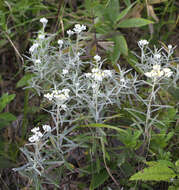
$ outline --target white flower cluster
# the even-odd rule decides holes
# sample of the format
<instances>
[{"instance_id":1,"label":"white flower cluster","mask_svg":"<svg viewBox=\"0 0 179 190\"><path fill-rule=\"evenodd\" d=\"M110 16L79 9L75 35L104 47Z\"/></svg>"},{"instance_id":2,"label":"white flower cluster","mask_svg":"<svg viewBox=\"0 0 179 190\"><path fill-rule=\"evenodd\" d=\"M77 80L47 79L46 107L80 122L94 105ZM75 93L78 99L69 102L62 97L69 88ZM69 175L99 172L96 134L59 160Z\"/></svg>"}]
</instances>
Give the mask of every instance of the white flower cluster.
<instances>
[{"instance_id":1,"label":"white flower cluster","mask_svg":"<svg viewBox=\"0 0 179 190\"><path fill-rule=\"evenodd\" d=\"M63 75L65 75L69 73L70 72L66 69L63 69L62 72Z\"/></svg>"},{"instance_id":2,"label":"white flower cluster","mask_svg":"<svg viewBox=\"0 0 179 190\"><path fill-rule=\"evenodd\" d=\"M150 78L153 78L155 80L158 78L163 77L161 76L166 77L170 77L173 73L170 68L163 68L162 70L160 65L153 65L153 67L152 71L148 72L145 73L146 76Z\"/></svg>"},{"instance_id":3,"label":"white flower cluster","mask_svg":"<svg viewBox=\"0 0 179 190\"><path fill-rule=\"evenodd\" d=\"M31 53L35 51L34 50L38 48L39 45L40 44L36 43L32 45L29 50Z\"/></svg>"},{"instance_id":4,"label":"white flower cluster","mask_svg":"<svg viewBox=\"0 0 179 190\"><path fill-rule=\"evenodd\" d=\"M43 18L40 19L41 24L42 22L44 29L48 21L47 19L43 17Z\"/></svg>"},{"instance_id":5,"label":"white flower cluster","mask_svg":"<svg viewBox=\"0 0 179 190\"><path fill-rule=\"evenodd\" d=\"M32 129L31 132L34 133L28 140L30 141L28 142L33 142L31 143L36 142L37 142L42 138L44 134L42 134L42 131L41 133L39 127L36 127ZM51 126L47 125L43 125L43 129L45 133L47 132L51 132Z\"/></svg>"},{"instance_id":6,"label":"white flower cluster","mask_svg":"<svg viewBox=\"0 0 179 190\"><path fill-rule=\"evenodd\" d=\"M149 44L150 43L146 40L140 40L138 43L139 47L143 47Z\"/></svg>"},{"instance_id":7,"label":"white flower cluster","mask_svg":"<svg viewBox=\"0 0 179 190\"><path fill-rule=\"evenodd\" d=\"M158 54L154 54L154 59L159 60L161 58L161 54L157 53Z\"/></svg>"},{"instance_id":8,"label":"white flower cluster","mask_svg":"<svg viewBox=\"0 0 179 190\"><path fill-rule=\"evenodd\" d=\"M111 77L112 77L112 71L110 70L102 70L98 68L93 68L92 71L92 73L86 73L85 75L86 77L90 77L96 81L100 81L101 82L104 78Z\"/></svg>"},{"instance_id":9,"label":"white flower cluster","mask_svg":"<svg viewBox=\"0 0 179 190\"><path fill-rule=\"evenodd\" d=\"M68 89L64 89L62 90L53 90L52 93L48 93L43 96L51 101L54 100L58 102L63 102L69 99L69 94L70 90Z\"/></svg>"},{"instance_id":10,"label":"white flower cluster","mask_svg":"<svg viewBox=\"0 0 179 190\"><path fill-rule=\"evenodd\" d=\"M39 33L38 38L41 40L45 39L45 34L40 34Z\"/></svg>"},{"instance_id":11,"label":"white flower cluster","mask_svg":"<svg viewBox=\"0 0 179 190\"><path fill-rule=\"evenodd\" d=\"M61 40L59 39L57 43L59 44L59 48L62 48L63 42L64 44L63 40Z\"/></svg>"},{"instance_id":12,"label":"white flower cluster","mask_svg":"<svg viewBox=\"0 0 179 190\"><path fill-rule=\"evenodd\" d=\"M74 33L78 34L85 30L86 30L86 26L84 25L76 24L74 28L72 29L74 30L68 30L67 33L69 36L73 35Z\"/></svg>"},{"instance_id":13,"label":"white flower cluster","mask_svg":"<svg viewBox=\"0 0 179 190\"><path fill-rule=\"evenodd\" d=\"M38 38L37 37L38 41L37 41L30 47L29 52L32 53L39 47L40 43L40 41L44 40L45 39L45 35L44 31L39 31ZM48 21L46 18L41 18L40 21L43 25L43 30L45 28Z\"/></svg>"},{"instance_id":14,"label":"white flower cluster","mask_svg":"<svg viewBox=\"0 0 179 190\"><path fill-rule=\"evenodd\" d=\"M102 58L98 55L95 55L94 57L95 61L99 62L101 59Z\"/></svg>"}]
</instances>

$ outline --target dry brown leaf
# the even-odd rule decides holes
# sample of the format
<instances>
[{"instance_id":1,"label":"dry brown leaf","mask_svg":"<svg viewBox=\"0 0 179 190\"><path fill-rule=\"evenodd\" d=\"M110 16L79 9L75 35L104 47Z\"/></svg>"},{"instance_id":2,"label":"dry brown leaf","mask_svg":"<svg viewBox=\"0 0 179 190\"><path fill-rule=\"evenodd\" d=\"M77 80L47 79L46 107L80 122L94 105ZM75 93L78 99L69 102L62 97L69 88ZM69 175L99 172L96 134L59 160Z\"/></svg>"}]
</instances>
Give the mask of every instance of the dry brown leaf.
<instances>
[{"instance_id":1,"label":"dry brown leaf","mask_svg":"<svg viewBox=\"0 0 179 190\"><path fill-rule=\"evenodd\" d=\"M122 20L124 20L128 18L140 18L141 16L141 11L143 10L144 6L143 4L139 4L139 3L135 5L132 9Z\"/></svg>"},{"instance_id":2,"label":"dry brown leaf","mask_svg":"<svg viewBox=\"0 0 179 190\"><path fill-rule=\"evenodd\" d=\"M149 16L150 16L157 22L159 22L159 20L156 14L155 15L154 9L152 5L148 5L147 8L148 6L148 12Z\"/></svg>"},{"instance_id":3,"label":"dry brown leaf","mask_svg":"<svg viewBox=\"0 0 179 190\"><path fill-rule=\"evenodd\" d=\"M158 4L166 1L168 0L148 0L148 3L151 4Z\"/></svg>"}]
</instances>

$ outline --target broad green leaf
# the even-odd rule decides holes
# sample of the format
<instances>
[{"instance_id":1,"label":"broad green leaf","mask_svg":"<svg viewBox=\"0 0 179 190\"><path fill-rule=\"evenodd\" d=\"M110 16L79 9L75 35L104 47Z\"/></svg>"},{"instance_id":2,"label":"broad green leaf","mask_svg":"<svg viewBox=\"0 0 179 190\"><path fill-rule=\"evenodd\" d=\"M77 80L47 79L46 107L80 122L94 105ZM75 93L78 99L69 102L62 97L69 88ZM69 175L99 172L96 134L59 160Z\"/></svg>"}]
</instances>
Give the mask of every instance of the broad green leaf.
<instances>
[{"instance_id":1,"label":"broad green leaf","mask_svg":"<svg viewBox=\"0 0 179 190\"><path fill-rule=\"evenodd\" d=\"M16 117L12 114L8 112L4 113L1 113L0 116L0 128L2 128L10 124L10 122L14 121L15 119L16 121Z\"/></svg>"},{"instance_id":2,"label":"broad green leaf","mask_svg":"<svg viewBox=\"0 0 179 190\"><path fill-rule=\"evenodd\" d=\"M8 95L8 93L5 93L5 95L4 93L0 99L0 112L2 112L2 111L6 106L6 105L12 101L15 97L17 95L14 94Z\"/></svg>"},{"instance_id":3,"label":"broad green leaf","mask_svg":"<svg viewBox=\"0 0 179 190\"><path fill-rule=\"evenodd\" d=\"M109 175L105 168L103 169L98 173L94 174L91 181L90 188L88 189L93 190L95 189L101 185L108 179Z\"/></svg>"},{"instance_id":4,"label":"broad green leaf","mask_svg":"<svg viewBox=\"0 0 179 190\"><path fill-rule=\"evenodd\" d=\"M146 19L140 18L130 18L132 19L127 19L121 22L117 25L117 27L122 28L127 28L136 27L140 27L150 24L154 23L155 22Z\"/></svg>"},{"instance_id":5,"label":"broad green leaf","mask_svg":"<svg viewBox=\"0 0 179 190\"><path fill-rule=\"evenodd\" d=\"M119 49L121 53L122 54L126 56L128 55L128 48L126 40L124 36L122 35L121 34L118 38L119 42L118 41L119 47Z\"/></svg>"},{"instance_id":6,"label":"broad green leaf","mask_svg":"<svg viewBox=\"0 0 179 190\"><path fill-rule=\"evenodd\" d=\"M27 85L29 80L33 77L33 74L28 73L26 74L17 82L16 86L17 88L22 87Z\"/></svg>"},{"instance_id":7,"label":"broad green leaf","mask_svg":"<svg viewBox=\"0 0 179 190\"><path fill-rule=\"evenodd\" d=\"M125 15L126 17L126 15L132 7L136 2L133 3L128 7L121 12L118 16L116 20L116 22L117 22L123 18Z\"/></svg>"},{"instance_id":8,"label":"broad green leaf","mask_svg":"<svg viewBox=\"0 0 179 190\"><path fill-rule=\"evenodd\" d=\"M116 65L117 62L120 57L121 53L119 47L119 39L118 41L119 36L115 36L113 39L115 46L114 44L113 50L111 54L111 61L113 65Z\"/></svg>"},{"instance_id":9,"label":"broad green leaf","mask_svg":"<svg viewBox=\"0 0 179 190\"><path fill-rule=\"evenodd\" d=\"M123 132L126 133L126 131L115 126L113 126L105 124L95 123L91 123L93 124L83 125L78 126L81 127L89 127L102 128L106 128L115 130L119 132Z\"/></svg>"},{"instance_id":10,"label":"broad green leaf","mask_svg":"<svg viewBox=\"0 0 179 190\"><path fill-rule=\"evenodd\" d=\"M0 115L0 119L10 122L16 120L16 117L12 114L8 112L4 112L6 113L1 113Z\"/></svg>"},{"instance_id":11,"label":"broad green leaf","mask_svg":"<svg viewBox=\"0 0 179 190\"><path fill-rule=\"evenodd\" d=\"M115 23L118 17L119 9L119 0L114 0L110 1L107 2L109 2L107 6L106 6L104 10L105 10L106 14L106 16L111 23Z\"/></svg>"}]
</instances>

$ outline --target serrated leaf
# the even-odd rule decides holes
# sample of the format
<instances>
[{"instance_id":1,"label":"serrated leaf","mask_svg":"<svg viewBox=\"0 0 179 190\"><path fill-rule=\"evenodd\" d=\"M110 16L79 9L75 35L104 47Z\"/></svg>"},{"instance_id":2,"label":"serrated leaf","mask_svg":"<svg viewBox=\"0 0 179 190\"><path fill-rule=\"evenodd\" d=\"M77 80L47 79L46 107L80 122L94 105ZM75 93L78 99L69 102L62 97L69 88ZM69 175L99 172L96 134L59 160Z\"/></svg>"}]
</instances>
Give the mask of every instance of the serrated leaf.
<instances>
[{"instance_id":1,"label":"serrated leaf","mask_svg":"<svg viewBox=\"0 0 179 190\"><path fill-rule=\"evenodd\" d=\"M132 19L127 19L119 23L118 26L120 28L127 28L136 27L140 27L150 24L154 23L155 22L146 19L140 18L130 18Z\"/></svg>"},{"instance_id":2,"label":"serrated leaf","mask_svg":"<svg viewBox=\"0 0 179 190\"><path fill-rule=\"evenodd\" d=\"M171 178L175 178L176 176L175 172L166 165L163 163L157 163L150 167L146 168L145 168L141 171L140 171L132 176L131 177L129 180L134 180L151 181L167 181L171 179Z\"/></svg>"},{"instance_id":3,"label":"serrated leaf","mask_svg":"<svg viewBox=\"0 0 179 190\"><path fill-rule=\"evenodd\" d=\"M0 99L0 112L2 112L2 111L6 106L6 105L12 101L15 97L17 95L14 94L8 95L8 93L5 93L5 95L4 93Z\"/></svg>"},{"instance_id":4,"label":"serrated leaf","mask_svg":"<svg viewBox=\"0 0 179 190\"><path fill-rule=\"evenodd\" d=\"M33 77L33 74L28 73L26 74L17 82L16 86L17 88L22 87L27 85L29 80Z\"/></svg>"}]
</instances>

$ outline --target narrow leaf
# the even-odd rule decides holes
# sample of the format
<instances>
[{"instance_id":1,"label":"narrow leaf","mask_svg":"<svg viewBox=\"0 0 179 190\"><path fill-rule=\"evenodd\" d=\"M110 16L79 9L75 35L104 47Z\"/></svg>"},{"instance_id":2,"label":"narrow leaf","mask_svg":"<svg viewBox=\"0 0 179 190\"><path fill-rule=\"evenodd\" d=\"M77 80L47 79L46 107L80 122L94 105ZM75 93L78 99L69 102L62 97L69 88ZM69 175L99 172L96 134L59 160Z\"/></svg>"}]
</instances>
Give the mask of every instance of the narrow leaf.
<instances>
[{"instance_id":1,"label":"narrow leaf","mask_svg":"<svg viewBox=\"0 0 179 190\"><path fill-rule=\"evenodd\" d=\"M127 28L136 27L140 27L150 24L154 23L155 22L146 19L140 18L130 18L132 19L127 19L119 23L118 26L120 28Z\"/></svg>"},{"instance_id":2,"label":"narrow leaf","mask_svg":"<svg viewBox=\"0 0 179 190\"><path fill-rule=\"evenodd\" d=\"M91 127L100 128L104 128L113 129L119 132L123 132L126 133L126 131L117 127L105 124L95 123L91 123L93 124L83 125L78 126L81 127Z\"/></svg>"},{"instance_id":3,"label":"narrow leaf","mask_svg":"<svg viewBox=\"0 0 179 190\"><path fill-rule=\"evenodd\" d=\"M122 35L120 35L118 39L119 41L119 49L121 53L122 54L126 56L128 55L128 48L126 40L124 36Z\"/></svg>"},{"instance_id":4,"label":"narrow leaf","mask_svg":"<svg viewBox=\"0 0 179 190\"><path fill-rule=\"evenodd\" d=\"M126 16L129 11L136 2L133 3L128 7L121 12L118 16L116 22L120 21L124 16Z\"/></svg>"}]
</instances>

